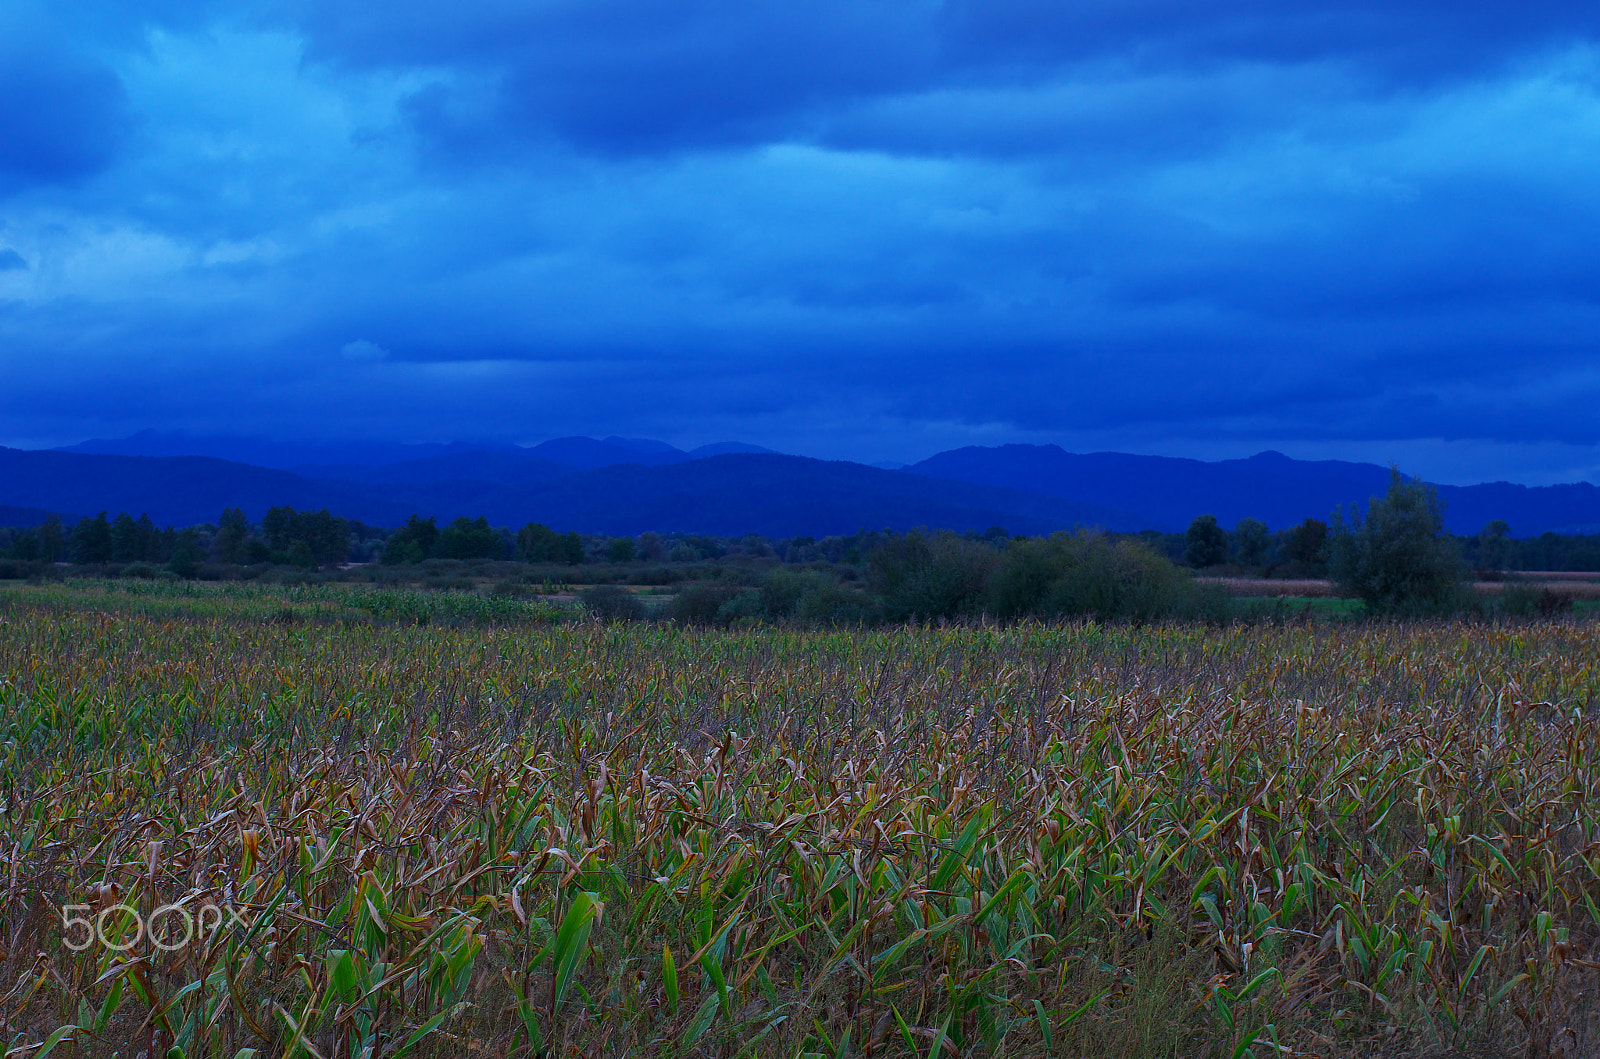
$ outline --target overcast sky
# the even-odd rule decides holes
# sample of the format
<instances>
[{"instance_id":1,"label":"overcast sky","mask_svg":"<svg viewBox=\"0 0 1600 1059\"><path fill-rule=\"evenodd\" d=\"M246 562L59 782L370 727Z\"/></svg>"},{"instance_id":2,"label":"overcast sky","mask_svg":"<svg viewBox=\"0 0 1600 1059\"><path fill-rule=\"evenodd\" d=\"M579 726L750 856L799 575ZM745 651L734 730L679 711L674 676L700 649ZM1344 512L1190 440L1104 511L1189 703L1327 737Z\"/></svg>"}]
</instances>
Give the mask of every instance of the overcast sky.
<instances>
[{"instance_id":1,"label":"overcast sky","mask_svg":"<svg viewBox=\"0 0 1600 1059\"><path fill-rule=\"evenodd\" d=\"M1441 481L1600 479L1600 5L1389 0L959 0L508 0L6 3L0 13L0 443L34 448L151 428L278 437L536 441L571 433L647 436L687 445L731 438L821 457L910 461L956 445L1021 441L1213 458L1277 449L1295 456L1391 461Z\"/></svg>"}]
</instances>

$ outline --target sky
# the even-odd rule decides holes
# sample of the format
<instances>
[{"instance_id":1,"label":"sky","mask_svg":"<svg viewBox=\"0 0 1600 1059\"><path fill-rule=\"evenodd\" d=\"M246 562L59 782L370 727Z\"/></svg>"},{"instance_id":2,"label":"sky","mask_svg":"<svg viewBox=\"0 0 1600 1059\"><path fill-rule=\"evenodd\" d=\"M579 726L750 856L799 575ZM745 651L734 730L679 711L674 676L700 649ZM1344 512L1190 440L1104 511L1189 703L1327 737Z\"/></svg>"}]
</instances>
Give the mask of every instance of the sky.
<instances>
[{"instance_id":1,"label":"sky","mask_svg":"<svg viewBox=\"0 0 1600 1059\"><path fill-rule=\"evenodd\" d=\"M1297 457L1371 460L1450 483L1600 480L1600 5L1396 0L792 0L305 0L9 0L0 7L0 444L36 448L151 429L313 440L538 440L570 434L645 436L688 446L730 438L818 457L907 462L959 445L1023 442L1216 459L1275 449Z\"/></svg>"}]
</instances>

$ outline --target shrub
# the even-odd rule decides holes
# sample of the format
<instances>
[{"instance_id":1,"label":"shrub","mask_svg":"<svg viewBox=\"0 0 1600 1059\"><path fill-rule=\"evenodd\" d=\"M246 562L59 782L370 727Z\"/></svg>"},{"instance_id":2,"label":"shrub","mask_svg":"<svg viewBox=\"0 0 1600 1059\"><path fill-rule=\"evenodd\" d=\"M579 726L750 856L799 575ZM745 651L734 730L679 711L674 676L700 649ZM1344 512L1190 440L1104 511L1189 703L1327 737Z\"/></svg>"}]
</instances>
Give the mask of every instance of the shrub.
<instances>
[{"instance_id":1,"label":"shrub","mask_svg":"<svg viewBox=\"0 0 1600 1059\"><path fill-rule=\"evenodd\" d=\"M225 581L237 579L238 574L237 567L228 563L213 563L203 563L197 568L196 575L197 579L204 581Z\"/></svg>"},{"instance_id":2,"label":"shrub","mask_svg":"<svg viewBox=\"0 0 1600 1059\"><path fill-rule=\"evenodd\" d=\"M666 566L652 566L630 572L627 577L628 583L639 585L663 586L675 583L683 579L682 574Z\"/></svg>"},{"instance_id":3,"label":"shrub","mask_svg":"<svg viewBox=\"0 0 1600 1059\"><path fill-rule=\"evenodd\" d=\"M1499 612L1510 616L1527 617L1554 617L1571 611L1573 604L1572 594L1557 592L1545 586L1536 587L1528 584L1512 583L1507 585L1499 595L1496 608Z\"/></svg>"},{"instance_id":4,"label":"shrub","mask_svg":"<svg viewBox=\"0 0 1600 1059\"><path fill-rule=\"evenodd\" d=\"M722 607L741 594L741 589L736 585L724 582L697 582L689 584L675 596L667 611L672 620L681 624L708 625L716 622Z\"/></svg>"},{"instance_id":5,"label":"shrub","mask_svg":"<svg viewBox=\"0 0 1600 1059\"><path fill-rule=\"evenodd\" d=\"M593 617L606 622L640 620L646 615L643 605L633 593L614 585L597 585L582 592L579 597L587 613Z\"/></svg>"},{"instance_id":6,"label":"shrub","mask_svg":"<svg viewBox=\"0 0 1600 1059\"><path fill-rule=\"evenodd\" d=\"M887 616L892 620L945 618L982 613L989 578L999 563L999 555L991 545L966 539L947 531L930 534L918 530L890 539L871 553L868 564L873 587L881 594Z\"/></svg>"},{"instance_id":7,"label":"shrub","mask_svg":"<svg viewBox=\"0 0 1600 1059\"><path fill-rule=\"evenodd\" d=\"M718 607L713 619L717 625L727 625L742 621L753 623L761 620L765 616L759 591L746 589L740 591Z\"/></svg>"},{"instance_id":8,"label":"shrub","mask_svg":"<svg viewBox=\"0 0 1600 1059\"><path fill-rule=\"evenodd\" d=\"M991 588L992 611L1003 620L1022 616L1057 617L1089 616L1101 620L1129 619L1137 620L1196 615L1206 610L1207 599L1198 591L1191 576L1141 542L1133 540L1112 541L1100 534L1059 532L1047 538L1014 542L1006 551Z\"/></svg>"}]
</instances>

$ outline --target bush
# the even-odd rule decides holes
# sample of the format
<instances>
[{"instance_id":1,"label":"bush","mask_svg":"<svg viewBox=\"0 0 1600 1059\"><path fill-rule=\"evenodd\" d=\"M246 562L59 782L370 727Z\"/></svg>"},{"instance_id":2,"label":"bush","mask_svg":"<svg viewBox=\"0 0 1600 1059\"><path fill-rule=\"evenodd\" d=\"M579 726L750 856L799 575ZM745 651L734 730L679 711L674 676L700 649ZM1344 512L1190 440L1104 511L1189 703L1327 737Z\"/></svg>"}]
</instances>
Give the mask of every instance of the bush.
<instances>
[{"instance_id":1,"label":"bush","mask_svg":"<svg viewBox=\"0 0 1600 1059\"><path fill-rule=\"evenodd\" d=\"M999 562L999 555L990 544L969 540L947 531L932 534L916 531L889 539L869 556L870 581L882 597L887 616L892 620L947 618L982 613L989 579Z\"/></svg>"},{"instance_id":2,"label":"bush","mask_svg":"<svg viewBox=\"0 0 1600 1059\"><path fill-rule=\"evenodd\" d=\"M1498 596L1496 610L1505 615L1521 617L1553 617L1570 612L1573 606L1572 594L1557 592L1545 586L1537 587L1525 584L1511 583L1506 586Z\"/></svg>"},{"instance_id":3,"label":"bush","mask_svg":"<svg viewBox=\"0 0 1600 1059\"><path fill-rule=\"evenodd\" d=\"M645 617L644 606L634 594L622 588L612 585L597 585L582 592L579 597L587 613L591 616L606 622L639 620Z\"/></svg>"},{"instance_id":4,"label":"bush","mask_svg":"<svg viewBox=\"0 0 1600 1059\"><path fill-rule=\"evenodd\" d=\"M728 625L743 621L750 623L759 622L765 615L759 591L744 589L718 607L713 619L717 625Z\"/></svg>"},{"instance_id":5,"label":"bush","mask_svg":"<svg viewBox=\"0 0 1600 1059\"><path fill-rule=\"evenodd\" d=\"M1047 538L1013 542L1006 552L990 589L993 612L1003 620L1032 615L1049 618L1087 616L1102 620L1128 619L1141 621L1164 617L1195 616L1207 611L1209 600L1198 589L1190 575L1140 541L1128 540L1112 541L1099 534L1058 532Z\"/></svg>"},{"instance_id":6,"label":"bush","mask_svg":"<svg viewBox=\"0 0 1600 1059\"><path fill-rule=\"evenodd\" d=\"M142 561L130 563L122 568L119 576L126 578L133 578L151 580L158 578L161 572L158 568L151 564Z\"/></svg>"},{"instance_id":7,"label":"bush","mask_svg":"<svg viewBox=\"0 0 1600 1059\"><path fill-rule=\"evenodd\" d=\"M681 624L706 625L715 623L723 606L741 594L740 586L724 582L696 582L688 585L676 595L667 611L672 620Z\"/></svg>"},{"instance_id":8,"label":"bush","mask_svg":"<svg viewBox=\"0 0 1600 1059\"><path fill-rule=\"evenodd\" d=\"M627 582L636 585L665 586L683 580L682 574L666 566L653 566L630 572L627 576Z\"/></svg>"}]
</instances>

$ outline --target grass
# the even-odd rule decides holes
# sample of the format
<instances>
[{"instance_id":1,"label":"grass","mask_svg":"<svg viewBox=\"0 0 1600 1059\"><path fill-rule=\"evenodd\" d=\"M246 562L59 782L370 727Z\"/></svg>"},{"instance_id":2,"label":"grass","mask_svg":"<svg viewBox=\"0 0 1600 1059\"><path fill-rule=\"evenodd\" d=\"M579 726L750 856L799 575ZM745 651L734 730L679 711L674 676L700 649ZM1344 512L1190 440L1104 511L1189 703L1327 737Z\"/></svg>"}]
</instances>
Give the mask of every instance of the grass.
<instances>
[{"instance_id":1,"label":"grass","mask_svg":"<svg viewBox=\"0 0 1600 1059\"><path fill-rule=\"evenodd\" d=\"M539 611L477 612L476 595L418 617L336 588L68 585L0 589L0 885L0 1018L13 1055L654 1055L1181 1056L1435 1054L1446 1048L1594 1051L1592 946L1600 935L1600 824L1596 810L1600 629L1579 622L950 627L862 631L712 630L551 622ZM142 923L167 908L154 941Z\"/></svg>"}]
</instances>

